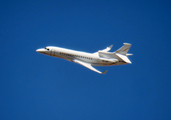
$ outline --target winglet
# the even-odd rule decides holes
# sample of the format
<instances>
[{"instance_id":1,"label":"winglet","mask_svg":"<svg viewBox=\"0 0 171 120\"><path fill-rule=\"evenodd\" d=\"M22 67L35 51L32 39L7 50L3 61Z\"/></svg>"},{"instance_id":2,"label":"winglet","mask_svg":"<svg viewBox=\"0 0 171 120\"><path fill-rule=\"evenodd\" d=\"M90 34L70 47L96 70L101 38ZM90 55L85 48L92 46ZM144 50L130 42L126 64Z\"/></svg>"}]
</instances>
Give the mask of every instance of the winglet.
<instances>
[{"instance_id":1,"label":"winglet","mask_svg":"<svg viewBox=\"0 0 171 120\"><path fill-rule=\"evenodd\" d=\"M114 45L110 45L110 46L103 50L102 51L106 52L110 51L113 46Z\"/></svg>"},{"instance_id":2,"label":"winglet","mask_svg":"<svg viewBox=\"0 0 171 120\"><path fill-rule=\"evenodd\" d=\"M100 74L106 74L107 70L105 70L105 71Z\"/></svg>"},{"instance_id":3,"label":"winglet","mask_svg":"<svg viewBox=\"0 0 171 120\"><path fill-rule=\"evenodd\" d=\"M102 50L98 50L101 51L106 52L110 51L113 46L114 45L110 45L110 46Z\"/></svg>"},{"instance_id":4,"label":"winglet","mask_svg":"<svg viewBox=\"0 0 171 120\"><path fill-rule=\"evenodd\" d=\"M109 45L111 46L107 47L111 49L113 46L114 45Z\"/></svg>"}]
</instances>

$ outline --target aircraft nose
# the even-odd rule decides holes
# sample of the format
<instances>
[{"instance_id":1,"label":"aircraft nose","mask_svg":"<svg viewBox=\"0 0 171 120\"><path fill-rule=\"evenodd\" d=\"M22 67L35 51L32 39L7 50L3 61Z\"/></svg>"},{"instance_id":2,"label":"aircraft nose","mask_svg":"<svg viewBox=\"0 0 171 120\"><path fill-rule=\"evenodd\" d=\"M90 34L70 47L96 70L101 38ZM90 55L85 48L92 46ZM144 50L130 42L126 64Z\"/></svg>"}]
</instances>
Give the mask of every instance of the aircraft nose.
<instances>
[{"instance_id":1,"label":"aircraft nose","mask_svg":"<svg viewBox=\"0 0 171 120\"><path fill-rule=\"evenodd\" d=\"M37 49L36 52L40 52L40 49Z\"/></svg>"},{"instance_id":2,"label":"aircraft nose","mask_svg":"<svg viewBox=\"0 0 171 120\"><path fill-rule=\"evenodd\" d=\"M38 53L45 51L44 49L37 49L36 52L40 52Z\"/></svg>"}]
</instances>

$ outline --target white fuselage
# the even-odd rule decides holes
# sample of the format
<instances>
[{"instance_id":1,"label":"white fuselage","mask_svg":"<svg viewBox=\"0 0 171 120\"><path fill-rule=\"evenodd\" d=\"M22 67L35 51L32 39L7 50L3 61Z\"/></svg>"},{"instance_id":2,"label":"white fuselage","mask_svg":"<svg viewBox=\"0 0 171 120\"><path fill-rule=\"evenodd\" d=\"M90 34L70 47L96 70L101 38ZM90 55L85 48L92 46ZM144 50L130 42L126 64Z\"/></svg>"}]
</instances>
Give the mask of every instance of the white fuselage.
<instances>
[{"instance_id":1,"label":"white fuselage","mask_svg":"<svg viewBox=\"0 0 171 120\"><path fill-rule=\"evenodd\" d=\"M99 57L98 53L90 53L78 51L57 47L48 46L48 47L36 50L37 52L51 56L65 59L72 62L72 61L76 59L77 60L83 61L84 62L89 63L93 66L103 66L118 65L127 64L127 63L123 61L123 60L116 56L114 56L116 57L111 59L107 58L103 58Z\"/></svg>"}]
</instances>

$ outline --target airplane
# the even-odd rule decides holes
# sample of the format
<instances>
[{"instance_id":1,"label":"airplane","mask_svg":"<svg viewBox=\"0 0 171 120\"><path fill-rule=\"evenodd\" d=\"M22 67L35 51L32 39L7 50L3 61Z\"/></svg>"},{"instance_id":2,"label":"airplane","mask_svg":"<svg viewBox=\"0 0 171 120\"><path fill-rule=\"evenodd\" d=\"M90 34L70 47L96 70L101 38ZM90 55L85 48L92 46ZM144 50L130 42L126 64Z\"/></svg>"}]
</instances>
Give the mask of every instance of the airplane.
<instances>
[{"instance_id":1,"label":"airplane","mask_svg":"<svg viewBox=\"0 0 171 120\"><path fill-rule=\"evenodd\" d=\"M47 55L64 59L81 65L91 70L101 74L104 74L108 71L106 70L103 72L100 71L94 68L93 66L109 66L118 65L131 64L131 62L128 58L128 56L133 55L133 54L126 53L130 50L131 44L127 43L123 43L123 45L121 48L114 52L109 52L113 46L113 45L110 46L105 49L101 50L98 51L94 53L90 53L78 51L73 50L59 47L49 46L48 46L44 48L37 49L36 52L37 52Z\"/></svg>"}]
</instances>

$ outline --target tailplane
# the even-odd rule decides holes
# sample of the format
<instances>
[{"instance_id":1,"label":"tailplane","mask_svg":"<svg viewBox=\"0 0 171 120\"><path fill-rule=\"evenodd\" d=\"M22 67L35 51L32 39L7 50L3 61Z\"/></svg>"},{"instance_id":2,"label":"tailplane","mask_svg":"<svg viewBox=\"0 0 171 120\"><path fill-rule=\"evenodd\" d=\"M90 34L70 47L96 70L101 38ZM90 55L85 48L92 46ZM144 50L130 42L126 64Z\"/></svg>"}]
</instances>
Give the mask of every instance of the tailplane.
<instances>
[{"instance_id":1,"label":"tailplane","mask_svg":"<svg viewBox=\"0 0 171 120\"><path fill-rule=\"evenodd\" d=\"M125 62L126 63L130 63L131 65L131 62L128 57L129 56L134 55L126 52L130 51L129 50L131 46L131 44L127 43L123 43L124 45L116 51L114 52L108 52L105 50L99 51L93 54L98 54L101 60L102 59L107 59L112 60L112 57L114 59L118 59ZM111 49L112 46L111 46L107 48L108 50Z\"/></svg>"},{"instance_id":2,"label":"tailplane","mask_svg":"<svg viewBox=\"0 0 171 120\"><path fill-rule=\"evenodd\" d=\"M120 54L116 53L116 57L117 56L125 62L131 64L133 63L128 59L128 57L127 56Z\"/></svg>"}]
</instances>

